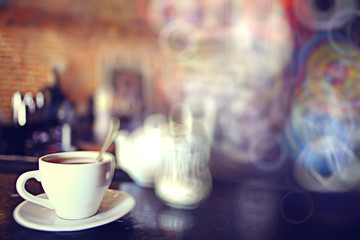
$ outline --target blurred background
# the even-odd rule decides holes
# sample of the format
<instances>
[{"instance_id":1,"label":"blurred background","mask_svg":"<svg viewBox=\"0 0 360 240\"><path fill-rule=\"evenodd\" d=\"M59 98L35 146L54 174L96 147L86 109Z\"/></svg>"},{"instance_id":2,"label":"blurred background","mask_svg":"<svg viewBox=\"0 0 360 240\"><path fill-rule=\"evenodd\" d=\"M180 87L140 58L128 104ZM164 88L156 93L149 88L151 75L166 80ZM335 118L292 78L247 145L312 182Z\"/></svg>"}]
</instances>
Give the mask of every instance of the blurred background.
<instances>
[{"instance_id":1,"label":"blurred background","mask_svg":"<svg viewBox=\"0 0 360 240\"><path fill-rule=\"evenodd\" d=\"M115 116L121 120L121 128L131 133L142 127L148 116L159 113L166 117L174 104L181 103L188 105L194 120L204 127L211 150L209 166L214 178L235 181L247 178L264 178L274 183L294 182L305 189L323 192L339 192L357 189L360 181L359 146L360 86L357 82L360 78L360 13L358 0L186 0L132 0L67 0L57 1L35 0L0 0L0 153L3 158L12 155L35 157L48 153L61 151L98 149L105 135L110 119Z\"/></svg>"}]
</instances>

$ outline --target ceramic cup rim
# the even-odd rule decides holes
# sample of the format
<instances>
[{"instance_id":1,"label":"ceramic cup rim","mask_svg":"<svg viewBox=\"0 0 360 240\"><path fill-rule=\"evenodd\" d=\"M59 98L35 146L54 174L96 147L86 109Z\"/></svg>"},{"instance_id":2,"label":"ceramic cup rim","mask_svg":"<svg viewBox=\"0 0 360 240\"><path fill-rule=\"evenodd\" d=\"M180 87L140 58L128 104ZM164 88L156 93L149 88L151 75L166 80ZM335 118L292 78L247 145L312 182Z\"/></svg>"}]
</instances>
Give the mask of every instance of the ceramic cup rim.
<instances>
[{"instance_id":1,"label":"ceramic cup rim","mask_svg":"<svg viewBox=\"0 0 360 240\"><path fill-rule=\"evenodd\" d=\"M39 158L39 163L52 165L65 166L73 167L78 166L100 165L113 161L115 161L115 158L113 154L108 152L104 152L103 155L103 160L99 162L95 161L90 164L73 164L53 162L49 161L50 160L61 157L61 158L70 159L75 157L78 158L90 158L95 160L99 152L97 151L71 151L67 152L60 152L52 153L44 155Z\"/></svg>"}]
</instances>

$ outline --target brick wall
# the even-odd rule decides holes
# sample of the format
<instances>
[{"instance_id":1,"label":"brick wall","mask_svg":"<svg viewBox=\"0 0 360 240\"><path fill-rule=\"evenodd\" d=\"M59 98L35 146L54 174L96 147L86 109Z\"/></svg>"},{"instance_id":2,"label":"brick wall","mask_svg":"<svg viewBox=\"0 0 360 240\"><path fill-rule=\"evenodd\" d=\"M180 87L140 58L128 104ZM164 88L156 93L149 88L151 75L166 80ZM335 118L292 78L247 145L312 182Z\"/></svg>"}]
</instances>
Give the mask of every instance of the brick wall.
<instances>
[{"instance_id":1,"label":"brick wall","mask_svg":"<svg viewBox=\"0 0 360 240\"><path fill-rule=\"evenodd\" d=\"M0 33L0 95L1 99L0 104L0 108L5 121L9 119L10 115L10 106L12 94L16 91L20 91L21 93L30 92L34 94L44 86L52 84L52 74L51 74L55 59L58 59L58 55L56 45L56 40L53 34L36 30L14 28L9 29L3 29Z\"/></svg>"},{"instance_id":2,"label":"brick wall","mask_svg":"<svg viewBox=\"0 0 360 240\"><path fill-rule=\"evenodd\" d=\"M14 91L19 91L23 94L30 92L35 94L43 88L54 85L53 68L57 69L60 73L59 83L61 88L69 100L80 106L92 96L97 86L103 83L103 59L113 52L117 52L120 58L124 57L150 63L154 55L153 49L157 42L151 32L139 21L136 10L136 1L110 1L100 2L105 6L96 6L101 3L93 0L89 8L79 5L80 1L71 1L66 4L62 1L36 1L31 5L26 1L17 1L16 4L11 4L0 9L0 121L8 124L11 120L11 98ZM126 11L121 8L126 3ZM100 11L94 11L97 7Z\"/></svg>"}]
</instances>

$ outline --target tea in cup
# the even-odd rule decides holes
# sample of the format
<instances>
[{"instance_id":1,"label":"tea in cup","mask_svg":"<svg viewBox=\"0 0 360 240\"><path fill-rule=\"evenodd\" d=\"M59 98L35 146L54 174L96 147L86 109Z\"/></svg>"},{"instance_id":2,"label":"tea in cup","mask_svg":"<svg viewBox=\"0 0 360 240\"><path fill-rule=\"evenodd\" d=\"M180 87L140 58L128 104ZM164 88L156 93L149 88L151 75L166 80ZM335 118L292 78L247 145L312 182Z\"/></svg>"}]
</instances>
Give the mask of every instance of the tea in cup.
<instances>
[{"instance_id":1,"label":"tea in cup","mask_svg":"<svg viewBox=\"0 0 360 240\"><path fill-rule=\"evenodd\" d=\"M74 152L63 152L46 155L39 158L39 170L31 171L23 173L18 179L16 183L16 188L20 196L28 201L54 210L57 216L64 219L81 219L90 217L94 215L98 212L101 202L105 194L111 183L113 177L115 166L115 159L113 155L109 153L104 153L101 161L95 161L99 152L93 151L78 151ZM24 188L27 180L33 178L40 182L46 194L48 199L44 199L33 195Z\"/></svg>"}]
</instances>

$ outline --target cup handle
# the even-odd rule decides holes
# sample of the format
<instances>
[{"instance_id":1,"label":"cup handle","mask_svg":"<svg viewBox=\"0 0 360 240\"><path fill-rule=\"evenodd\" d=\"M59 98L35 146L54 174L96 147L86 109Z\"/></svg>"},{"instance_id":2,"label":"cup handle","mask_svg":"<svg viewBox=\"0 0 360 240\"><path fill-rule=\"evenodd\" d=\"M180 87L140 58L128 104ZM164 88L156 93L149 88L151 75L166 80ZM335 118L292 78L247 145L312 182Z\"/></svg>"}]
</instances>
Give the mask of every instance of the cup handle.
<instances>
[{"instance_id":1,"label":"cup handle","mask_svg":"<svg viewBox=\"0 0 360 240\"><path fill-rule=\"evenodd\" d=\"M16 188L19 195L30 202L43 206L50 209L54 209L54 207L48 199L45 199L41 198L29 193L25 188L25 184L29 179L34 178L38 181L40 182L41 180L39 169L34 171L32 171L26 172L19 176L16 183Z\"/></svg>"}]
</instances>

